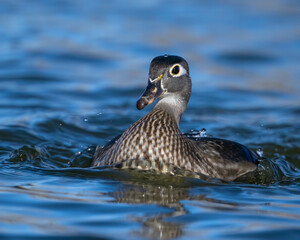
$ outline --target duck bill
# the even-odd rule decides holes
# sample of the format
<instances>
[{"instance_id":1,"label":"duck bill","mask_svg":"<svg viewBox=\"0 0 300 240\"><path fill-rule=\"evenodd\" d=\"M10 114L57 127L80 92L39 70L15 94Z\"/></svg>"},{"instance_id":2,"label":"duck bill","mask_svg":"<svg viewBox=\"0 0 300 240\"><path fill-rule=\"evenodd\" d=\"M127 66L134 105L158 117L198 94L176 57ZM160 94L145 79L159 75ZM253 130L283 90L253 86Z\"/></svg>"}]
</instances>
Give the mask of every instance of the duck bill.
<instances>
[{"instance_id":1,"label":"duck bill","mask_svg":"<svg viewBox=\"0 0 300 240\"><path fill-rule=\"evenodd\" d=\"M161 79L162 79L162 75L159 75L161 76L153 80L149 79L148 84L148 85L145 91L139 99L136 105L138 110L142 110L145 107L153 102L158 98L165 93L165 90L163 89Z\"/></svg>"}]
</instances>

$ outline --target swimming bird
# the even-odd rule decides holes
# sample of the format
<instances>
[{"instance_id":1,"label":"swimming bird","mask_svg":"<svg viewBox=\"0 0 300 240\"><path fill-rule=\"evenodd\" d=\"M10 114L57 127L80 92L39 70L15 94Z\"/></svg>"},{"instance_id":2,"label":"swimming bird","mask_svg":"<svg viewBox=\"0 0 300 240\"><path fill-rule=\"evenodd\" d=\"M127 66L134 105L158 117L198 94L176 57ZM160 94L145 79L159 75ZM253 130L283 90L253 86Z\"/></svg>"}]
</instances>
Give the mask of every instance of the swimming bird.
<instances>
[{"instance_id":1,"label":"swimming bird","mask_svg":"<svg viewBox=\"0 0 300 240\"><path fill-rule=\"evenodd\" d=\"M176 169L203 174L209 177L231 181L244 174L253 171L257 168L257 155L242 144L228 140L208 137L203 137L196 141L182 134L179 127L180 119L188 104L191 94L192 85L187 61L183 57L168 55L155 57L150 65L148 84L144 92L137 102L136 107L140 110L158 99L158 101L153 110L133 124L121 135L111 141L103 147L97 145L93 158L91 167L102 166L109 166L121 168L134 168L148 170L152 169L164 173L174 173Z\"/></svg>"}]
</instances>

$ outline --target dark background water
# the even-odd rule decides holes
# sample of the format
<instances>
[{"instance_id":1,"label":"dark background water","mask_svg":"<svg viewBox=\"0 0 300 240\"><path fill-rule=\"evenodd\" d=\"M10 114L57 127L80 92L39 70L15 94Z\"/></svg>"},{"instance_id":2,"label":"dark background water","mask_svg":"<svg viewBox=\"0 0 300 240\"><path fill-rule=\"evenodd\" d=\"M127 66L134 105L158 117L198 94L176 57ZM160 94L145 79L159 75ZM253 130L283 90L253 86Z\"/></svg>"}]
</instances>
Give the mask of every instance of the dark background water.
<instances>
[{"instance_id":1,"label":"dark background water","mask_svg":"<svg viewBox=\"0 0 300 240\"><path fill-rule=\"evenodd\" d=\"M0 234L1 239L40 239L45 238L84 239L255 239L300 239L300 149L299 125L300 109L300 2L295 0L255 1L162 1L91 1L70 0L42 1L17 1L1 0L0 5ZM192 97L187 110L182 119L181 128L184 133L194 129L206 128L209 135L230 139L244 144L255 150L262 146L265 157L256 175L231 183L215 182L185 177L164 176L141 172L86 168L87 153L81 154L87 147L103 144L126 129L129 125L147 113L153 105L141 111L135 110L135 104L146 84L149 64L153 57L166 53L184 56L190 64L193 87Z\"/></svg>"}]
</instances>

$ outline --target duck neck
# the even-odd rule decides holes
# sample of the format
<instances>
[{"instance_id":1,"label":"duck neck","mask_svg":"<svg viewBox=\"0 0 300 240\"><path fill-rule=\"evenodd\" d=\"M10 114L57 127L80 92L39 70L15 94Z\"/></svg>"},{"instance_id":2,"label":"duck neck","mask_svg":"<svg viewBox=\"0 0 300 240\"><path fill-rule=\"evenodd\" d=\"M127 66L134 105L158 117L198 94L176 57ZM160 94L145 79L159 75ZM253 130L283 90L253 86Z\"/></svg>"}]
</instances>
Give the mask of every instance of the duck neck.
<instances>
[{"instance_id":1,"label":"duck neck","mask_svg":"<svg viewBox=\"0 0 300 240\"><path fill-rule=\"evenodd\" d=\"M186 110L187 105L187 101L183 97L172 94L166 93L163 98L161 98L154 108L154 110L159 109L166 111L172 116L173 116L179 128L179 125L182 113Z\"/></svg>"}]
</instances>

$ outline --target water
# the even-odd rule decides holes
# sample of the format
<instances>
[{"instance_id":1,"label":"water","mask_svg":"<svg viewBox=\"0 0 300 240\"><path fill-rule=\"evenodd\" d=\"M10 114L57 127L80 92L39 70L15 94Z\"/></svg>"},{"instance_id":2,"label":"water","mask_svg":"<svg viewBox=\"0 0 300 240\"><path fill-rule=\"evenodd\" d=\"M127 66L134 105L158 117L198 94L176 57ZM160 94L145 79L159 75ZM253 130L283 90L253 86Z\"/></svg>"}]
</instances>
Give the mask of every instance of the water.
<instances>
[{"instance_id":1,"label":"water","mask_svg":"<svg viewBox=\"0 0 300 240\"><path fill-rule=\"evenodd\" d=\"M0 6L0 193L0 235L2 239L172 239L281 239L283 235L288 239L299 239L300 233L300 152L299 148L300 86L299 82L300 72L300 6L299 1L205 1L133 1L129 3L122 1L10 1L2 0ZM146 85L149 64L153 57L164 53L182 55L190 64L194 90L188 108L182 119L181 128L184 133L205 128L208 135L229 139L245 144L255 151L263 148L263 157L257 172L233 182L194 178L194 176L169 176L146 172L88 168L91 153L95 145L104 144L122 132L132 123L151 110L150 106L141 111L136 110L135 103Z\"/></svg>"}]
</instances>

